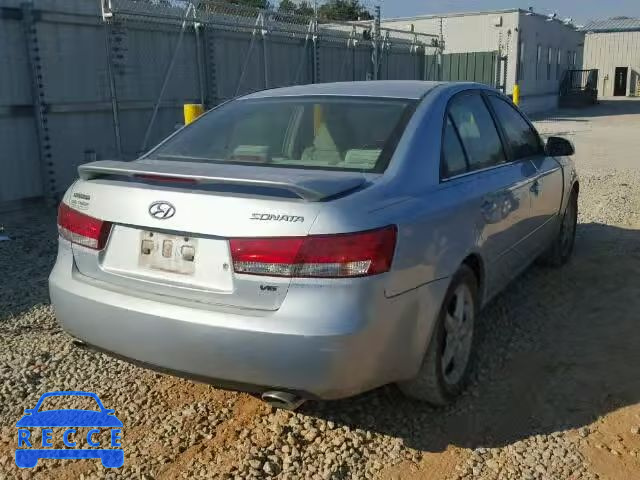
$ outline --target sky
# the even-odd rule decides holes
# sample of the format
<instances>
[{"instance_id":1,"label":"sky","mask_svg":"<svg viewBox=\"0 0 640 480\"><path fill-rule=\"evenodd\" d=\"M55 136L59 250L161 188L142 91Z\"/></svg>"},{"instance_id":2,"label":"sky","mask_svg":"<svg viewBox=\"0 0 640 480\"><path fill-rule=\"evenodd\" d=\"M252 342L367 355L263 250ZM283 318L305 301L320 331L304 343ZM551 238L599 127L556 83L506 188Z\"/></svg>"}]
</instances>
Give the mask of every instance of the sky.
<instances>
[{"instance_id":1,"label":"sky","mask_svg":"<svg viewBox=\"0 0 640 480\"><path fill-rule=\"evenodd\" d=\"M607 18L614 16L623 16L640 17L640 0L379 0L381 4L383 17L387 18L430 14L515 8L528 9L531 5L536 12L546 14L557 12L560 18L572 17L575 23L584 24L591 20ZM376 0L369 0L362 3L369 4L376 3Z\"/></svg>"}]
</instances>

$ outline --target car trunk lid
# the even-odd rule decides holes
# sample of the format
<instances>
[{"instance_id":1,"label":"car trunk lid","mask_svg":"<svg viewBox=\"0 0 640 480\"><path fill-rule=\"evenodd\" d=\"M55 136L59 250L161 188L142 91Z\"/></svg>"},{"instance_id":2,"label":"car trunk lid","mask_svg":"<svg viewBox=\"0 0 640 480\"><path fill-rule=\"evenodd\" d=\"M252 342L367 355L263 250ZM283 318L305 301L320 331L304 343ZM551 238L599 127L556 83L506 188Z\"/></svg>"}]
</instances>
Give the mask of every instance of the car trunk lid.
<instances>
[{"instance_id":1,"label":"car trunk lid","mask_svg":"<svg viewBox=\"0 0 640 480\"><path fill-rule=\"evenodd\" d=\"M169 162L133 162L97 162L79 167L81 178L66 195L65 201L70 207L92 217L111 223L112 227L106 247L100 252L74 243L73 252L78 271L84 275L131 291L189 300L208 304L272 310L278 309L287 293L290 279L236 274L233 270L229 245L229 238L306 236L323 206L322 200L361 187L366 181L362 175L337 176L332 172L305 172L293 176L280 169L237 167Z\"/></svg>"}]
</instances>

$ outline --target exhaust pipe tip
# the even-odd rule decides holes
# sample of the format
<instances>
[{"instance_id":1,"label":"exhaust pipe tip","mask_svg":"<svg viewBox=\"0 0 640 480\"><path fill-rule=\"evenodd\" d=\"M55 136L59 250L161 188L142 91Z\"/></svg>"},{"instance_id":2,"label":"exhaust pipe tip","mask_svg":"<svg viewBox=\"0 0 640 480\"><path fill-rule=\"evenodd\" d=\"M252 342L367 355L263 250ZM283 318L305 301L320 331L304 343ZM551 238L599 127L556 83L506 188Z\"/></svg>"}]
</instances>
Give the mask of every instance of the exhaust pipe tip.
<instances>
[{"instance_id":1,"label":"exhaust pipe tip","mask_svg":"<svg viewBox=\"0 0 640 480\"><path fill-rule=\"evenodd\" d=\"M262 393L260 398L274 408L293 411L300 407L305 401L305 399L291 393L278 391L269 391Z\"/></svg>"}]
</instances>

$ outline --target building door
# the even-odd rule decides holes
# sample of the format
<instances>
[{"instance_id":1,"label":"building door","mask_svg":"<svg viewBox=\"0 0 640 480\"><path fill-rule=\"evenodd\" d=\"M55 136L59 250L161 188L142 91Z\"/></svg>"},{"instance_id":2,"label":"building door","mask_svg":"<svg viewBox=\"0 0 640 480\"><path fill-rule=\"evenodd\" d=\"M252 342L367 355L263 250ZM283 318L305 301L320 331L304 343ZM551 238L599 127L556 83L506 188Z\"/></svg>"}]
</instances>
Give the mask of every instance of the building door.
<instances>
[{"instance_id":1,"label":"building door","mask_svg":"<svg viewBox=\"0 0 640 480\"><path fill-rule=\"evenodd\" d=\"M614 90L614 96L626 96L627 92L627 87L628 67L616 67L615 71Z\"/></svg>"}]
</instances>

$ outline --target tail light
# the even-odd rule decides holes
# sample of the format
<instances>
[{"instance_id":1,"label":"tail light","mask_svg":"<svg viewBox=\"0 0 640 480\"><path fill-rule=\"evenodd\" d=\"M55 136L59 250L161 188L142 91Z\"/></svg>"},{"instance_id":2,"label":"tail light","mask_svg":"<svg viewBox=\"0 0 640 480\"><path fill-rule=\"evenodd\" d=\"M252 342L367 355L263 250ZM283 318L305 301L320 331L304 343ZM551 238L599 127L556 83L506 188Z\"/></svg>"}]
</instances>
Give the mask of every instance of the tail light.
<instances>
[{"instance_id":1,"label":"tail light","mask_svg":"<svg viewBox=\"0 0 640 480\"><path fill-rule=\"evenodd\" d=\"M64 203L61 203L58 210L58 232L64 238L74 243L96 250L101 250L105 247L111 228L111 223L100 220L82 213L73 209Z\"/></svg>"},{"instance_id":2,"label":"tail light","mask_svg":"<svg viewBox=\"0 0 640 480\"><path fill-rule=\"evenodd\" d=\"M331 235L319 235L303 237L250 238L229 240L235 272L246 274L291 277L304 277L337 278L367 276L386 272L390 269L395 248L397 230L395 226L389 226L380 229L355 233Z\"/></svg>"}]
</instances>

